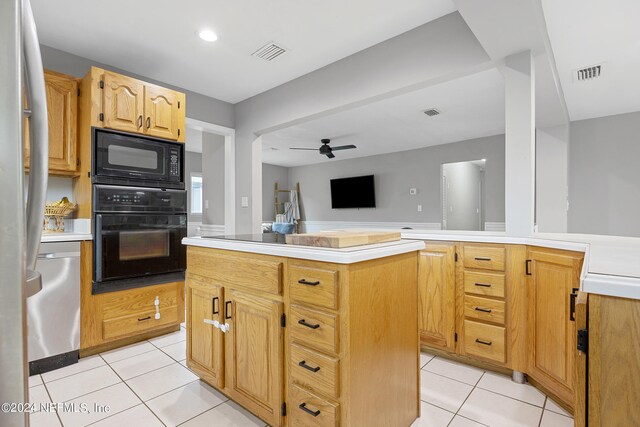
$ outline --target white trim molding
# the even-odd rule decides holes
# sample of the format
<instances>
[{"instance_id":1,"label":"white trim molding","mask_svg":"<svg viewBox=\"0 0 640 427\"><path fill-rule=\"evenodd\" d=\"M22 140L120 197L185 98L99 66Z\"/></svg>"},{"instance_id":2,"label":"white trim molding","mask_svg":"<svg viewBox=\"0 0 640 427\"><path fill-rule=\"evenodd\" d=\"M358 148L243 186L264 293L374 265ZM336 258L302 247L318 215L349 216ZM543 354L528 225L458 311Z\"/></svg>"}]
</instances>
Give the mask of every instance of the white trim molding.
<instances>
[{"instance_id":1,"label":"white trim molding","mask_svg":"<svg viewBox=\"0 0 640 427\"><path fill-rule=\"evenodd\" d=\"M485 222L485 224L484 231L495 232L505 232L506 228L505 222Z\"/></svg>"},{"instance_id":2,"label":"white trim molding","mask_svg":"<svg viewBox=\"0 0 640 427\"><path fill-rule=\"evenodd\" d=\"M226 229L225 225L203 224L198 224L198 228L197 233L198 236L207 236L226 235Z\"/></svg>"},{"instance_id":3,"label":"white trim molding","mask_svg":"<svg viewBox=\"0 0 640 427\"><path fill-rule=\"evenodd\" d=\"M355 228L366 229L401 229L407 227L412 229L427 230L441 230L441 223L422 223L400 222L369 222L347 221L300 221L300 233L307 233L326 230L351 229Z\"/></svg>"}]
</instances>

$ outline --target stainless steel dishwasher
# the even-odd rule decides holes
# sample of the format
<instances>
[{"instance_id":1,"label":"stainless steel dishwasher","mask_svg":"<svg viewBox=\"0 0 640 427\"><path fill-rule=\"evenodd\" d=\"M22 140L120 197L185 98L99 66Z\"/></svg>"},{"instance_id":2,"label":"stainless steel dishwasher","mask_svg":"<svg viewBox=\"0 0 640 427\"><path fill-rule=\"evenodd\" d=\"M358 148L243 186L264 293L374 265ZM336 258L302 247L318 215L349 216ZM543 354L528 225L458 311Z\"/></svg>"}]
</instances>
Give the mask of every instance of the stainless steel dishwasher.
<instances>
[{"instance_id":1,"label":"stainless steel dishwasher","mask_svg":"<svg viewBox=\"0 0 640 427\"><path fill-rule=\"evenodd\" d=\"M28 355L30 375L42 373L78 362L79 355L80 333L80 242L41 243L36 269L42 276L42 291L27 299L28 319Z\"/></svg>"}]
</instances>

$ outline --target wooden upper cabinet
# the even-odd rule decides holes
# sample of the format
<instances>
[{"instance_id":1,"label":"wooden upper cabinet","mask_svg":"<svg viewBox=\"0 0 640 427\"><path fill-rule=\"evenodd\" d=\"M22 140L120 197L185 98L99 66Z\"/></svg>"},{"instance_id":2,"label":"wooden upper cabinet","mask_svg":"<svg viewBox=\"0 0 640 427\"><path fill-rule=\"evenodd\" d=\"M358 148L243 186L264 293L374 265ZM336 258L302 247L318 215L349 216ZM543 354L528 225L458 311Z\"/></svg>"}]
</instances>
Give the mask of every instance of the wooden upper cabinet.
<instances>
[{"instance_id":1,"label":"wooden upper cabinet","mask_svg":"<svg viewBox=\"0 0 640 427\"><path fill-rule=\"evenodd\" d=\"M419 330L422 342L428 345L439 347L453 352L455 344L454 336L455 328L455 245L444 243L427 243L427 248L419 253L418 275L419 317Z\"/></svg>"},{"instance_id":2,"label":"wooden upper cabinet","mask_svg":"<svg viewBox=\"0 0 640 427\"><path fill-rule=\"evenodd\" d=\"M49 175L74 175L77 170L77 103L78 83L76 78L45 70L45 84L47 103L49 143ZM24 134L25 146L25 167L28 171L30 164L30 155L28 121L25 119L25 130Z\"/></svg>"},{"instance_id":3,"label":"wooden upper cabinet","mask_svg":"<svg viewBox=\"0 0 640 427\"><path fill-rule=\"evenodd\" d=\"M169 89L162 88L154 85L145 85L144 106L146 116L145 121L145 133L154 136L167 139L178 140L179 136L184 132L181 128L180 118L181 116L180 112L184 107L184 95Z\"/></svg>"},{"instance_id":4,"label":"wooden upper cabinet","mask_svg":"<svg viewBox=\"0 0 640 427\"><path fill-rule=\"evenodd\" d=\"M105 71L103 77L103 119L104 127L114 129L130 132L143 133L144 85L141 81L115 73Z\"/></svg>"},{"instance_id":5,"label":"wooden upper cabinet","mask_svg":"<svg viewBox=\"0 0 640 427\"><path fill-rule=\"evenodd\" d=\"M213 385L220 388L224 388L224 333L213 325L213 321L222 321L223 291L221 287L215 286L202 280L189 277L187 281L187 315L189 320L187 334L187 364L193 368L194 363L198 368L206 370L205 379Z\"/></svg>"},{"instance_id":6,"label":"wooden upper cabinet","mask_svg":"<svg viewBox=\"0 0 640 427\"><path fill-rule=\"evenodd\" d=\"M572 319L572 294L576 294L579 287L583 254L531 247L528 251L529 266L528 325L528 373L533 380L540 384L568 406L573 408L574 394L574 363L576 343L576 330L575 323Z\"/></svg>"},{"instance_id":7,"label":"wooden upper cabinet","mask_svg":"<svg viewBox=\"0 0 640 427\"><path fill-rule=\"evenodd\" d=\"M231 398L272 425L280 425L280 415L283 393L283 334L280 321L283 310L283 303L232 290L225 290L225 320L230 326L230 330L225 335L226 360L225 358L227 387Z\"/></svg>"}]
</instances>

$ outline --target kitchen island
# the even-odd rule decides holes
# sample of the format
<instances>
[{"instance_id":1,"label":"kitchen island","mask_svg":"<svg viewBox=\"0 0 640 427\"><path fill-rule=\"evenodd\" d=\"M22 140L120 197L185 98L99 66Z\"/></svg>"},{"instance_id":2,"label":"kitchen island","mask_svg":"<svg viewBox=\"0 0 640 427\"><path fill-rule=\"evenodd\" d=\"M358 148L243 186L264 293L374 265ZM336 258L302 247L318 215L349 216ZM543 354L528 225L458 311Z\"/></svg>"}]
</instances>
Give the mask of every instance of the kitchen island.
<instances>
[{"instance_id":1,"label":"kitchen island","mask_svg":"<svg viewBox=\"0 0 640 427\"><path fill-rule=\"evenodd\" d=\"M419 358L417 278L418 252L424 248L424 241L406 240L340 249L307 247L284 244L267 235L217 238L187 238L182 241L187 247L187 365L202 379L273 426L410 426L419 415Z\"/></svg>"}]
</instances>

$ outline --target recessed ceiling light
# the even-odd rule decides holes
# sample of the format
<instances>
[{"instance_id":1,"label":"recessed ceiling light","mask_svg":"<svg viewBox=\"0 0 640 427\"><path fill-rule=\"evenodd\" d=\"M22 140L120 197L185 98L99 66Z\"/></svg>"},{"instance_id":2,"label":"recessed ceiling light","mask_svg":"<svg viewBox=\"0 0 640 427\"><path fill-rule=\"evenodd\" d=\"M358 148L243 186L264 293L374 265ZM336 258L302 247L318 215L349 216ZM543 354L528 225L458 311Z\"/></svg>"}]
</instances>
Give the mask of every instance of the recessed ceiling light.
<instances>
[{"instance_id":1,"label":"recessed ceiling light","mask_svg":"<svg viewBox=\"0 0 640 427\"><path fill-rule=\"evenodd\" d=\"M217 40L218 38L216 34L213 31L209 30L203 30L198 33L198 34L201 39L208 42L213 42Z\"/></svg>"}]
</instances>

